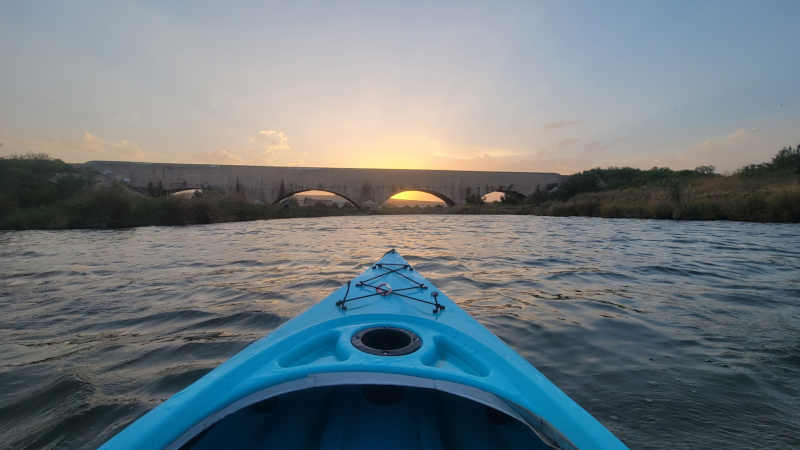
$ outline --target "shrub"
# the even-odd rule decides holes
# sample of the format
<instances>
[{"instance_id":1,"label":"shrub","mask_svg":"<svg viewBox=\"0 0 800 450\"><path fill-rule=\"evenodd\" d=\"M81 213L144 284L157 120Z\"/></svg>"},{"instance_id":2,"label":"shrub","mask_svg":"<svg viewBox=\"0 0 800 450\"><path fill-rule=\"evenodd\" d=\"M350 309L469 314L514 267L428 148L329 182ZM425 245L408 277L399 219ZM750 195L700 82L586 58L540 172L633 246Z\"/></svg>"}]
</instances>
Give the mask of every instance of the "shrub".
<instances>
[{"instance_id":1,"label":"shrub","mask_svg":"<svg viewBox=\"0 0 800 450\"><path fill-rule=\"evenodd\" d=\"M503 195L500 199L500 203L504 205L515 205L522 204L525 196L512 192L508 192L503 194Z\"/></svg>"},{"instance_id":2,"label":"shrub","mask_svg":"<svg viewBox=\"0 0 800 450\"><path fill-rule=\"evenodd\" d=\"M68 209L70 227L83 228L117 228L130 226L131 216L133 209L133 197L126 187L118 183L114 183L109 186L101 186L87 192L82 196L74 198L70 203Z\"/></svg>"},{"instance_id":3,"label":"shrub","mask_svg":"<svg viewBox=\"0 0 800 450\"><path fill-rule=\"evenodd\" d=\"M7 199L7 205L12 204L20 208L33 208L54 203L59 200L76 195L91 185L92 177L77 168L58 159L53 159L42 153L28 153L24 155L11 155L7 157L0 157L0 194Z\"/></svg>"},{"instance_id":4,"label":"shrub","mask_svg":"<svg viewBox=\"0 0 800 450\"><path fill-rule=\"evenodd\" d=\"M772 159L770 165L773 171L784 171L795 174L800 174L800 143L794 148L790 147L783 147Z\"/></svg>"},{"instance_id":5,"label":"shrub","mask_svg":"<svg viewBox=\"0 0 800 450\"><path fill-rule=\"evenodd\" d=\"M542 190L540 185L537 185L533 193L526 198L525 197L524 204L539 205L549 200L550 194L548 190Z\"/></svg>"},{"instance_id":6,"label":"shrub","mask_svg":"<svg viewBox=\"0 0 800 450\"><path fill-rule=\"evenodd\" d=\"M769 163L753 164L743 167L736 172L745 177L763 177L775 175L779 176L783 176L800 174L800 143L795 147L783 147L772 159Z\"/></svg>"},{"instance_id":7,"label":"shrub","mask_svg":"<svg viewBox=\"0 0 800 450\"><path fill-rule=\"evenodd\" d=\"M485 204L485 200L480 195L476 194L470 194L466 196L465 201L467 204L476 206Z\"/></svg>"},{"instance_id":8,"label":"shrub","mask_svg":"<svg viewBox=\"0 0 800 450\"><path fill-rule=\"evenodd\" d=\"M162 225L184 225L189 223L189 218L191 214L191 206L189 200L180 197L172 196L167 196L158 200L159 204L159 209L157 221L157 224Z\"/></svg>"},{"instance_id":9,"label":"shrub","mask_svg":"<svg viewBox=\"0 0 800 450\"><path fill-rule=\"evenodd\" d=\"M207 224L223 221L219 206L219 196L203 195L199 197L196 196L191 199L190 204L192 220L192 223Z\"/></svg>"},{"instance_id":10,"label":"shrub","mask_svg":"<svg viewBox=\"0 0 800 450\"><path fill-rule=\"evenodd\" d=\"M593 217L601 217L601 203L599 199L593 198L589 199L585 199L577 200L572 201L573 209L576 215L582 216Z\"/></svg>"}]
</instances>

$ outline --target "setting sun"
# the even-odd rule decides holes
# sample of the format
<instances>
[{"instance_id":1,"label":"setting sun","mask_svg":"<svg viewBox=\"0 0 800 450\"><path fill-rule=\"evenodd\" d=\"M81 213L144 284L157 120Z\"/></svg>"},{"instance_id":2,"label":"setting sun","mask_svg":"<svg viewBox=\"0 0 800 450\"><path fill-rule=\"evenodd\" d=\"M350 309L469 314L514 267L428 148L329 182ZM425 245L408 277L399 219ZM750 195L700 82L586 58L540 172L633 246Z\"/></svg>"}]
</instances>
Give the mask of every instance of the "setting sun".
<instances>
[{"instance_id":1,"label":"setting sun","mask_svg":"<svg viewBox=\"0 0 800 450\"><path fill-rule=\"evenodd\" d=\"M390 199L403 200L425 201L434 202L439 202L444 203L443 201L434 195L419 191L406 191L394 195Z\"/></svg>"}]
</instances>

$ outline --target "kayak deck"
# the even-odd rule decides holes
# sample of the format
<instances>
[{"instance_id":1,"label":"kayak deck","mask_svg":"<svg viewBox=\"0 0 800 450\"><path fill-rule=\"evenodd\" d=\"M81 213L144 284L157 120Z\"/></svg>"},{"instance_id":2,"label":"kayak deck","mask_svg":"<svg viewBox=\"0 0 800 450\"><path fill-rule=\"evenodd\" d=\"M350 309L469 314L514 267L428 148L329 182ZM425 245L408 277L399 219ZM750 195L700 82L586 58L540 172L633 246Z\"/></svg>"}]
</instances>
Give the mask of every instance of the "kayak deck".
<instances>
[{"instance_id":1,"label":"kayak deck","mask_svg":"<svg viewBox=\"0 0 800 450\"><path fill-rule=\"evenodd\" d=\"M313 449L353 448L488 449L519 448L626 448L622 442L519 355L427 281L393 250L370 268L306 311L251 345L129 426L104 445L104 449L308 448Z\"/></svg>"}]
</instances>

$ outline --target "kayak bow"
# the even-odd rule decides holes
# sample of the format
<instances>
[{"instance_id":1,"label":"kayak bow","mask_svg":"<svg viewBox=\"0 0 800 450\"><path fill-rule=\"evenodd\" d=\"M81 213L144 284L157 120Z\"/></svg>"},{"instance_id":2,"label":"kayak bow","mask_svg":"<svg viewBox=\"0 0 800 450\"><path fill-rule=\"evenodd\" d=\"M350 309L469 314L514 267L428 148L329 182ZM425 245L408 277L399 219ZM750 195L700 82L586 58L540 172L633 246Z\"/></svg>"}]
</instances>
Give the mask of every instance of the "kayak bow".
<instances>
[{"instance_id":1,"label":"kayak bow","mask_svg":"<svg viewBox=\"0 0 800 450\"><path fill-rule=\"evenodd\" d=\"M390 449L595 448L627 448L609 431L530 364L428 282L392 249L369 269L303 313L257 341L129 426L101 447L105 449L167 449L262 448L291 449L381 448Z\"/></svg>"}]
</instances>

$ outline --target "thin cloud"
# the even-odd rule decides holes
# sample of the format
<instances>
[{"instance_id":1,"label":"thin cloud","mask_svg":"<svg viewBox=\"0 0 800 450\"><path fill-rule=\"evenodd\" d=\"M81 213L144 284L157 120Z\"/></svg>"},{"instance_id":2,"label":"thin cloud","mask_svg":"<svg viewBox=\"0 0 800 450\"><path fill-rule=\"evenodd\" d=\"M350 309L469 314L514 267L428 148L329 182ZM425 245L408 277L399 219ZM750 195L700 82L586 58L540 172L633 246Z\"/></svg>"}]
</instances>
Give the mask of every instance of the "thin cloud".
<instances>
[{"instance_id":1,"label":"thin cloud","mask_svg":"<svg viewBox=\"0 0 800 450\"><path fill-rule=\"evenodd\" d=\"M235 165L244 165L245 163L242 157L239 155L231 153L224 149L208 151L197 156L197 162L201 163L210 164Z\"/></svg>"},{"instance_id":2,"label":"thin cloud","mask_svg":"<svg viewBox=\"0 0 800 450\"><path fill-rule=\"evenodd\" d=\"M301 166L305 163L305 159L308 155L308 153L301 153L303 154L296 155L294 160L290 161L287 165L294 167Z\"/></svg>"},{"instance_id":3,"label":"thin cloud","mask_svg":"<svg viewBox=\"0 0 800 450\"><path fill-rule=\"evenodd\" d=\"M248 148L237 151L230 151L223 149L208 151L195 155L195 159L200 163L215 164L248 165L265 166L280 165L280 160L276 156L274 151L267 149L259 149Z\"/></svg>"},{"instance_id":4,"label":"thin cloud","mask_svg":"<svg viewBox=\"0 0 800 450\"><path fill-rule=\"evenodd\" d=\"M258 133L257 137L258 139L267 143L266 148L276 150L287 150L291 149L287 142L289 138L283 132L275 130L263 130Z\"/></svg>"},{"instance_id":5,"label":"thin cloud","mask_svg":"<svg viewBox=\"0 0 800 450\"><path fill-rule=\"evenodd\" d=\"M70 162L85 162L91 160L114 160L143 161L146 156L145 152L140 148L138 143L122 140L115 142L110 142L87 132L76 138L59 138L51 139L34 138L20 139L8 135L4 136L4 144L2 148L4 153L24 153L28 152L45 153L52 157L61 159Z\"/></svg>"},{"instance_id":6,"label":"thin cloud","mask_svg":"<svg viewBox=\"0 0 800 450\"><path fill-rule=\"evenodd\" d=\"M566 138L561 141L557 144L557 148L562 149L570 146L576 143L580 142L581 138Z\"/></svg>"},{"instance_id":7,"label":"thin cloud","mask_svg":"<svg viewBox=\"0 0 800 450\"><path fill-rule=\"evenodd\" d=\"M758 133L756 127L747 129L740 129L723 137L709 139L699 143L693 148L675 149L671 155L665 155L660 158L649 160L657 165L670 167L674 169L690 169L702 165L712 165L716 167L718 172L722 173L732 171L752 163L758 163L768 159L775 149L759 145ZM646 165L648 160L644 159L641 164Z\"/></svg>"},{"instance_id":8,"label":"thin cloud","mask_svg":"<svg viewBox=\"0 0 800 450\"><path fill-rule=\"evenodd\" d=\"M575 125L579 123L579 120L569 121L562 120L562 121L551 123L543 127L543 130L552 130L559 129Z\"/></svg>"},{"instance_id":9,"label":"thin cloud","mask_svg":"<svg viewBox=\"0 0 800 450\"><path fill-rule=\"evenodd\" d=\"M603 148L601 143L598 141L590 141L592 142L587 142L584 146L584 153L588 154L591 153L599 153L605 150L607 148Z\"/></svg>"},{"instance_id":10,"label":"thin cloud","mask_svg":"<svg viewBox=\"0 0 800 450\"><path fill-rule=\"evenodd\" d=\"M749 129L741 129L734 133L728 135L726 139L729 141L734 140L747 139L754 136L756 133L756 128L751 128Z\"/></svg>"},{"instance_id":11,"label":"thin cloud","mask_svg":"<svg viewBox=\"0 0 800 450\"><path fill-rule=\"evenodd\" d=\"M199 163L216 164L267 166L296 166L304 164L307 153L299 154L295 151L291 151L291 147L288 143L289 137L279 130L261 130L253 138L249 138L245 148L236 150L218 149L195 154L193 159ZM265 143L262 148L260 143Z\"/></svg>"},{"instance_id":12,"label":"thin cloud","mask_svg":"<svg viewBox=\"0 0 800 450\"><path fill-rule=\"evenodd\" d=\"M712 149L721 144L728 142L741 142L749 139L755 136L757 132L756 128L751 128L749 129L741 129L729 135L723 139L709 139L697 145L697 149Z\"/></svg>"},{"instance_id":13,"label":"thin cloud","mask_svg":"<svg viewBox=\"0 0 800 450\"><path fill-rule=\"evenodd\" d=\"M581 159L554 158L545 157L547 151L541 151L536 153L523 156L518 155L511 157L493 157L488 154L484 154L473 158L453 158L435 157L434 166L452 170L497 171L506 172L552 172L564 174L570 174L583 169L585 164Z\"/></svg>"}]
</instances>

